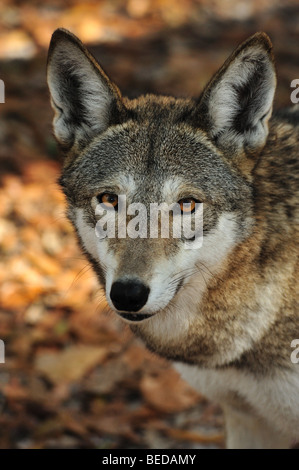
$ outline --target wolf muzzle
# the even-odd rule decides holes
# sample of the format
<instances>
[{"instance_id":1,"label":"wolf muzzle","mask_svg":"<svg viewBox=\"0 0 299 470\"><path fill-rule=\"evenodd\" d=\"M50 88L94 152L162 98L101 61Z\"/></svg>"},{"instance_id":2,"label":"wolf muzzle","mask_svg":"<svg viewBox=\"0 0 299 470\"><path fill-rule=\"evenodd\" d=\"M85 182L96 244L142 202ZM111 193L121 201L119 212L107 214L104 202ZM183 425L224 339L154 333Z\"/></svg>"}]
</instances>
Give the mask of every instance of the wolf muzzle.
<instances>
[{"instance_id":1,"label":"wolf muzzle","mask_svg":"<svg viewBox=\"0 0 299 470\"><path fill-rule=\"evenodd\" d=\"M146 303L148 299L150 288L138 280L119 280L113 283L111 288L110 295L111 300L114 306L118 311L119 315L128 320L133 321L140 321L145 319L151 316L150 314L141 314L135 313L142 309L142 308Z\"/></svg>"}]
</instances>

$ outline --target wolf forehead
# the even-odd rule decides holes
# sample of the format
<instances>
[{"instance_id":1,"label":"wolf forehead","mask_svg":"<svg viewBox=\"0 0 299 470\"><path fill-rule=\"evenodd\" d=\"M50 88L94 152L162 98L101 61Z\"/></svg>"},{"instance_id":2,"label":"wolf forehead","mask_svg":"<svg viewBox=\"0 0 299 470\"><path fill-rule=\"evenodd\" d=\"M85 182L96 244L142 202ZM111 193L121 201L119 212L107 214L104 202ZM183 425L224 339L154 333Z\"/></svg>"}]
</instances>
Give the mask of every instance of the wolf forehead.
<instances>
[{"instance_id":1,"label":"wolf forehead","mask_svg":"<svg viewBox=\"0 0 299 470\"><path fill-rule=\"evenodd\" d=\"M71 198L77 192L90 198L100 188L114 189L119 191L136 188L136 196L142 197L140 189L148 194L162 195L161 189L166 182L173 180L173 191L182 191L182 197L190 196L196 187L199 192L197 196L211 202L228 201L244 195L248 196L248 185L208 138L203 130L193 127L188 120L194 106L193 100L187 100L147 95L134 100L126 100L127 115L121 123L112 125L103 133L93 138L72 162L63 171L60 181L66 192Z\"/></svg>"}]
</instances>

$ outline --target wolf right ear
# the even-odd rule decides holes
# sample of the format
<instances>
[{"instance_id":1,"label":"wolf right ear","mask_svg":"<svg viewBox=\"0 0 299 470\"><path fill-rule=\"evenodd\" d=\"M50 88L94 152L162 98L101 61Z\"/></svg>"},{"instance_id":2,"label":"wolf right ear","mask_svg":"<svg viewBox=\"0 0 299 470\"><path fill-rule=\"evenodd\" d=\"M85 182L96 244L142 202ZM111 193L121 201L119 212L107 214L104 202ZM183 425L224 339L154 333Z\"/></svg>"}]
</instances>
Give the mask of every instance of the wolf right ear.
<instances>
[{"instance_id":1,"label":"wolf right ear","mask_svg":"<svg viewBox=\"0 0 299 470\"><path fill-rule=\"evenodd\" d=\"M121 96L119 90L109 79L94 58L83 45L77 37L65 29L57 29L52 36L48 55L47 76L48 84L51 96L51 102L55 112L53 123L54 133L59 143L66 148L70 148L75 142L84 143L94 136L104 131L108 127L113 111L119 111L122 106Z\"/></svg>"},{"instance_id":2,"label":"wolf right ear","mask_svg":"<svg viewBox=\"0 0 299 470\"><path fill-rule=\"evenodd\" d=\"M238 47L212 79L204 91L196 109L198 124L204 128L219 148L231 155L238 153L242 150L249 154L255 152L265 144L268 133L268 121L271 115L276 83L276 77L273 60L271 41L265 33L256 33Z\"/></svg>"}]
</instances>

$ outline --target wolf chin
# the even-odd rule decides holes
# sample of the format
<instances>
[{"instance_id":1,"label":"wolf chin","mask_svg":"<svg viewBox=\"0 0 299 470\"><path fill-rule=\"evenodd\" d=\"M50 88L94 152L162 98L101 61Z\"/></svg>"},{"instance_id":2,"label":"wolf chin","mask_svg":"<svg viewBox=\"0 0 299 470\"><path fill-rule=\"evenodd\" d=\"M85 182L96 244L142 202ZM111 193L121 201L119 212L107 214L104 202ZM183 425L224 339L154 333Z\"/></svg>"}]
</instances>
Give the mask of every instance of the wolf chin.
<instances>
[{"instance_id":1,"label":"wolf chin","mask_svg":"<svg viewBox=\"0 0 299 470\"><path fill-rule=\"evenodd\" d=\"M152 350L173 362L184 378L210 399L222 404L226 421L227 448L286 448L299 438L299 366L291 361L291 343L299 334L298 244L299 200L299 161L298 157L299 111L297 106L279 111L271 117L276 81L271 42L266 34L258 32L238 47L214 76L197 99L180 99L149 94L132 100L125 98L77 37L63 28L53 33L48 56L48 81L54 113L54 133L65 157L60 183L68 201L68 215L76 230L81 245L105 290L108 304ZM141 203L148 209L151 203L179 203L183 213L186 202L193 218L195 203L203 203L203 244L199 250L185 250L183 238L120 237L99 239L95 233L97 203L106 204L118 218L118 195L125 195L128 204ZM128 223L133 216L127 213Z\"/></svg>"}]
</instances>

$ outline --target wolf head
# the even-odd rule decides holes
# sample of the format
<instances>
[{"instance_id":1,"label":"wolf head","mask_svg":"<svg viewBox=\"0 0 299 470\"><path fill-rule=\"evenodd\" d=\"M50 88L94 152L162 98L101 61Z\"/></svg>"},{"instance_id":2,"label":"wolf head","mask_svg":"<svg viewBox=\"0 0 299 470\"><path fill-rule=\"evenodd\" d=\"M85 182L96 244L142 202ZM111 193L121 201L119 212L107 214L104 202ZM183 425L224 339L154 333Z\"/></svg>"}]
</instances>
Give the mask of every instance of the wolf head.
<instances>
[{"instance_id":1,"label":"wolf head","mask_svg":"<svg viewBox=\"0 0 299 470\"><path fill-rule=\"evenodd\" d=\"M65 163L60 181L68 201L68 214L75 227L81 244L105 289L108 305L141 333L152 337L164 334L175 344L175 338L186 335L199 315L201 299L210 283L217 282L217 276L225 267L235 248L253 232L254 228L251 174L267 138L276 81L270 39L263 33L257 33L240 46L229 58L208 84L199 99L180 99L150 95L131 100L125 99L94 58L74 35L62 28L53 33L48 58L48 81L54 112L54 133L65 155ZM185 237L150 237L148 231L140 231L141 218L135 226L133 236L99 238L96 233L98 204L106 204L108 216L117 224L119 217L119 197L125 197L127 205L141 204L147 211L145 217L148 222L151 203L178 203L183 214L186 204L192 221L196 215L195 204L203 206L203 242L201 247L192 249L192 238L187 249ZM134 210L125 214L126 223L131 223Z\"/></svg>"}]
</instances>

